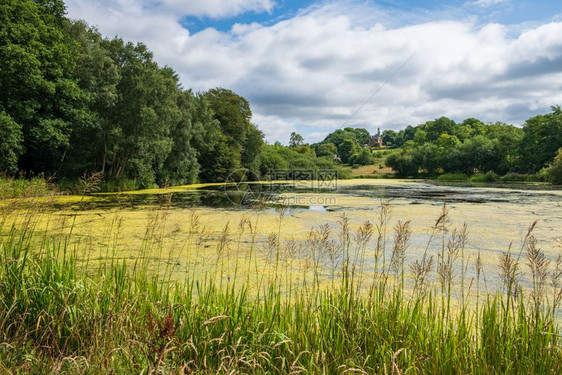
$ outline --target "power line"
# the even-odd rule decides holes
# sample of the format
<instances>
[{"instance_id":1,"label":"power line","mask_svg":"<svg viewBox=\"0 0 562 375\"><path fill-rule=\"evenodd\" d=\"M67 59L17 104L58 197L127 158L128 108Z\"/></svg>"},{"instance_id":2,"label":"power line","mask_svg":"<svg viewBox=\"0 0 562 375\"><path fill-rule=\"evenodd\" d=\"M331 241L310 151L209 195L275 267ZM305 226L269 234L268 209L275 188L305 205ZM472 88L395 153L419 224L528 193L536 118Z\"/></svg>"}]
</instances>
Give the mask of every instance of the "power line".
<instances>
[{"instance_id":1,"label":"power line","mask_svg":"<svg viewBox=\"0 0 562 375\"><path fill-rule=\"evenodd\" d=\"M414 53L396 70L387 78L384 82L366 101L347 119L342 126L343 129L363 108L367 103L371 101L373 97L377 95L385 86L385 85L393 79L410 61L414 56L416 54Z\"/></svg>"}]
</instances>

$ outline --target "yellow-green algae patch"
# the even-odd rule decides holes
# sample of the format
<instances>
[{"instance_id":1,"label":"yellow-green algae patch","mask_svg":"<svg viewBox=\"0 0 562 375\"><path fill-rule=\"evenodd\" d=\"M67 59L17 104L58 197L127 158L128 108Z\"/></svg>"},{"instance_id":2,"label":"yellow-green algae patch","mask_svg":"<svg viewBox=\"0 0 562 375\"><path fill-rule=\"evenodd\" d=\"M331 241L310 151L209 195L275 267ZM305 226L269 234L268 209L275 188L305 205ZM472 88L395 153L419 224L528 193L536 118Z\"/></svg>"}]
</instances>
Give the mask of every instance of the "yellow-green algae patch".
<instances>
[{"instance_id":1,"label":"yellow-green algae patch","mask_svg":"<svg viewBox=\"0 0 562 375\"><path fill-rule=\"evenodd\" d=\"M116 195L161 195L177 193L181 193L190 190L194 190L203 188L208 187L220 186L233 185L233 183L203 183L197 184L183 185L165 188L156 188L128 191L104 193L96 193L92 194L93 196Z\"/></svg>"},{"instance_id":2,"label":"yellow-green algae patch","mask_svg":"<svg viewBox=\"0 0 562 375\"><path fill-rule=\"evenodd\" d=\"M22 200L0 201L1 229L5 233L12 224L20 228L27 226L36 232L60 239L66 239L83 266L95 270L105 263L124 260L128 263L157 272L175 280L191 276L201 277L213 275L226 283L243 281L255 286L273 280L287 288L301 285L316 272L324 283L333 283L331 276L335 268L340 266L342 254L338 254L333 262L324 254L315 254L310 244L311 231L327 223L331 232L330 239L337 247L342 215L346 215L350 224L350 238L354 238L360 224L369 221L376 224L381 202L377 198L331 192L319 194L307 193L297 195L309 200L320 197L333 200L331 204L321 204L327 211L310 210L298 204L279 209L265 207L245 210L202 207L178 208L166 204L125 208L117 206L109 209L57 209L56 204L73 204L83 202L95 202L99 195L79 196L60 196L37 199L33 205L22 205ZM474 261L480 252L491 288L498 288L498 255L512 246L512 251L519 253L521 241L528 227L535 219L539 220L534 231L545 254L552 260L561 252L555 241L560 235L562 214L560 206L544 204L537 206L522 205L518 202L494 202L475 205L468 202L455 202L448 206L451 220L448 236L453 228L467 223L469 232L465 255L465 264L472 281L474 277ZM437 257L442 248L442 237L434 238L429 247L430 231L442 208L440 204L425 203L413 204L404 199L392 200L392 216L387 224L386 253L389 258L393 240L392 228L400 221L411 220L412 238L406 254L406 264L421 257L427 246L429 255ZM340 186L352 186L411 184L411 180L375 180L337 181ZM375 235L365 248L366 278L372 277L375 242ZM222 184L201 184L156 191L168 194L180 191L193 190ZM150 193L145 190L121 195ZM283 194L288 198L297 194Z\"/></svg>"}]
</instances>

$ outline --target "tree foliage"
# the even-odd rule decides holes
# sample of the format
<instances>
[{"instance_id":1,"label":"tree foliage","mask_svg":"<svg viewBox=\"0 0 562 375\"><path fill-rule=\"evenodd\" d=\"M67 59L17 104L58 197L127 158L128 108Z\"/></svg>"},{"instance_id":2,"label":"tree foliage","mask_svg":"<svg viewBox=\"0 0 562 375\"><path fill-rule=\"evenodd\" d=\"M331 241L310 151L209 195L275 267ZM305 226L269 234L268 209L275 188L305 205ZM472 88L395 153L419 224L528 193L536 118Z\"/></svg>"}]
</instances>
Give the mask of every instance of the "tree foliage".
<instances>
[{"instance_id":1,"label":"tree foliage","mask_svg":"<svg viewBox=\"0 0 562 375\"><path fill-rule=\"evenodd\" d=\"M0 112L0 171L14 172L17 171L17 162L23 150L22 143L22 135L21 126L17 123L8 115L4 112Z\"/></svg>"},{"instance_id":2,"label":"tree foliage","mask_svg":"<svg viewBox=\"0 0 562 375\"><path fill-rule=\"evenodd\" d=\"M555 184L562 185L562 148L558 149L558 150L553 162L549 167L547 170L547 176L549 181Z\"/></svg>"},{"instance_id":3,"label":"tree foliage","mask_svg":"<svg viewBox=\"0 0 562 375\"><path fill-rule=\"evenodd\" d=\"M56 171L64 160L69 147L73 125L81 122L84 115L83 94L79 87L75 76L76 58L76 45L66 31L68 21L63 17L64 5L61 1L38 1L4 0L0 5L0 87L0 110L6 113L21 129L23 137L23 153L18 161L19 168L26 170L41 170Z\"/></svg>"},{"instance_id":4,"label":"tree foliage","mask_svg":"<svg viewBox=\"0 0 562 375\"><path fill-rule=\"evenodd\" d=\"M299 134L295 132L292 132L290 136L289 142L289 146L292 147L298 147L303 145L304 144L304 140L302 136Z\"/></svg>"},{"instance_id":5,"label":"tree foliage","mask_svg":"<svg viewBox=\"0 0 562 375\"><path fill-rule=\"evenodd\" d=\"M403 176L433 176L443 173L460 173L469 175L488 172L497 174L537 172L553 160L556 150L562 146L562 124L559 107L553 107L553 113L534 117L528 120L523 128L501 123L485 124L475 118L469 118L458 124L448 118L442 117L433 121L429 121L416 127L409 127L398 132L390 131L383 132L383 140L390 146L402 145L401 151L388 157L385 163ZM407 137L412 139L404 141Z\"/></svg>"},{"instance_id":6,"label":"tree foliage","mask_svg":"<svg viewBox=\"0 0 562 375\"><path fill-rule=\"evenodd\" d=\"M527 120L523 128L524 134L521 146L523 164L523 168L527 171L535 172L546 166L551 161L552 161L558 150L562 145L562 109L558 106L554 106L549 114L535 116Z\"/></svg>"},{"instance_id":7,"label":"tree foliage","mask_svg":"<svg viewBox=\"0 0 562 375\"><path fill-rule=\"evenodd\" d=\"M217 88L198 94L182 89L174 69L159 66L146 46L142 43L134 44L118 38L108 39L82 21L71 21L65 18L65 6L61 0L40 0L34 1L6 0L0 4L0 121L0 169L9 172L20 170L56 174L60 177L78 177L86 171L103 173L107 180L134 179L142 186L157 184L181 184L197 181L223 181L232 170L244 167L259 170L259 158L264 142L262 133L251 121L252 113L248 101L230 90Z\"/></svg>"},{"instance_id":8,"label":"tree foliage","mask_svg":"<svg viewBox=\"0 0 562 375\"><path fill-rule=\"evenodd\" d=\"M338 155L343 163L363 165L367 165L372 163L374 159L371 152L367 147L371 139L370 133L365 128L354 128L348 127L343 129L339 129L330 134L321 142L315 145L316 153L319 156Z\"/></svg>"}]
</instances>

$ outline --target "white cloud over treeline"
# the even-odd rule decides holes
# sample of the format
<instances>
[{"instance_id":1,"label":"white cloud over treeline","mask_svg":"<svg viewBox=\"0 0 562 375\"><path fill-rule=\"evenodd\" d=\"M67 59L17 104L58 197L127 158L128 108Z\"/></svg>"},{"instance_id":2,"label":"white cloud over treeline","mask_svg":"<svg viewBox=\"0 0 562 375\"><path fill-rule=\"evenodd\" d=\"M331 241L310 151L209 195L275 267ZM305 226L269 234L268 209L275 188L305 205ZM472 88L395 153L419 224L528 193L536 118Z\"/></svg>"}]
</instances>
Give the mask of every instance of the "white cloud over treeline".
<instances>
[{"instance_id":1,"label":"white cloud over treeline","mask_svg":"<svg viewBox=\"0 0 562 375\"><path fill-rule=\"evenodd\" d=\"M398 129L408 124L416 124L445 115L459 121L468 117L476 117L484 121L502 121L519 124L534 114L548 111L550 106L562 103L562 21L537 25L511 26L481 21L476 17L432 20L431 15L410 22L408 15L354 2L320 4L300 12L291 18L268 26L253 24L234 25L227 33L210 28L193 34L181 26L180 19L188 14L221 17L251 11L269 12L275 4L268 0L210 1L206 2L165 0L155 5L127 0L107 1L69 0L69 17L84 19L109 37L117 35L130 40L144 42L154 52L157 62L171 66L180 74L184 86L202 90L218 86L232 89L249 100L254 111L254 120L272 141L277 139L286 142L291 131L300 131L307 141L316 141L345 122L409 57L414 56L379 93L350 121L349 125L365 127L373 131L378 127Z\"/></svg>"}]
</instances>

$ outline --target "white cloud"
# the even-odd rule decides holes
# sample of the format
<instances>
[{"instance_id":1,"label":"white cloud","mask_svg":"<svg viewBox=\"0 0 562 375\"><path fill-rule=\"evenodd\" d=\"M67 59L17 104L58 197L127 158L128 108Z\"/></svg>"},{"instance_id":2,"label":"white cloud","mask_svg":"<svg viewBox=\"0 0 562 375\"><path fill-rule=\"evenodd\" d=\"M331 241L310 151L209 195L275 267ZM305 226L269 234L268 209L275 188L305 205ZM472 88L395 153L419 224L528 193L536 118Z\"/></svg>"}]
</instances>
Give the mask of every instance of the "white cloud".
<instances>
[{"instance_id":1,"label":"white cloud","mask_svg":"<svg viewBox=\"0 0 562 375\"><path fill-rule=\"evenodd\" d=\"M172 58L182 51L190 33L179 24L177 16L171 13L155 11L134 0L102 0L98 1L86 0L68 0L67 4L69 17L77 19L83 19L93 26L97 26L104 35L110 37L118 36L128 40L145 43L153 50L160 61Z\"/></svg>"},{"instance_id":2,"label":"white cloud","mask_svg":"<svg viewBox=\"0 0 562 375\"><path fill-rule=\"evenodd\" d=\"M163 7L185 15L204 16L215 18L219 18L223 17L236 15L247 12L271 12L276 2L272 0L161 0L161 6Z\"/></svg>"},{"instance_id":3,"label":"white cloud","mask_svg":"<svg viewBox=\"0 0 562 375\"><path fill-rule=\"evenodd\" d=\"M562 22L554 22L521 30L494 23L479 24L477 19L428 21L419 19L412 24L405 24L403 15L386 13L380 9L354 3L332 3L311 8L292 18L268 27L255 24L234 26L229 33L208 29L192 35L177 23L183 13L171 11L152 11L129 0L94 4L86 0L70 0L69 6L70 15L98 25L104 34L110 36L117 34L127 39L145 42L155 53L158 62L174 67L182 78L185 87L203 90L218 86L230 88L249 99L254 113L254 120L266 134L268 140L286 142L291 131L300 131L308 142L321 140L323 135L341 126L391 74L413 54L412 60L350 121L349 125L365 127L374 132L377 127L398 129L408 124L416 124L444 115L460 121L468 117L477 117L484 121L504 121L519 124L534 114L548 111L551 105L561 104L562 68ZM266 4L259 1L249 1L244 4Z\"/></svg>"},{"instance_id":4,"label":"white cloud","mask_svg":"<svg viewBox=\"0 0 562 375\"><path fill-rule=\"evenodd\" d=\"M259 129L266 134L268 139L270 139L272 143L278 140L283 143L288 143L289 139L289 135L294 131L299 131L291 122L277 116L271 116L263 115L259 113L255 113L253 117L253 122L258 125Z\"/></svg>"},{"instance_id":5,"label":"white cloud","mask_svg":"<svg viewBox=\"0 0 562 375\"><path fill-rule=\"evenodd\" d=\"M121 14L141 11L146 16L156 13L185 16L191 16L215 18L233 17L246 12L271 12L276 4L275 0L158 0L91 0L67 0L66 2L72 15L77 8L85 8L102 10L106 9L110 12L116 11Z\"/></svg>"},{"instance_id":6,"label":"white cloud","mask_svg":"<svg viewBox=\"0 0 562 375\"><path fill-rule=\"evenodd\" d=\"M478 0L470 3L468 4L478 6L483 8L487 8L492 6L500 4L504 4L508 2L510 0Z\"/></svg>"}]
</instances>

